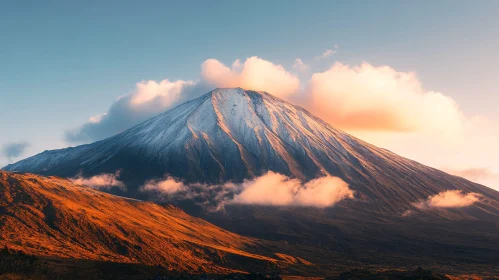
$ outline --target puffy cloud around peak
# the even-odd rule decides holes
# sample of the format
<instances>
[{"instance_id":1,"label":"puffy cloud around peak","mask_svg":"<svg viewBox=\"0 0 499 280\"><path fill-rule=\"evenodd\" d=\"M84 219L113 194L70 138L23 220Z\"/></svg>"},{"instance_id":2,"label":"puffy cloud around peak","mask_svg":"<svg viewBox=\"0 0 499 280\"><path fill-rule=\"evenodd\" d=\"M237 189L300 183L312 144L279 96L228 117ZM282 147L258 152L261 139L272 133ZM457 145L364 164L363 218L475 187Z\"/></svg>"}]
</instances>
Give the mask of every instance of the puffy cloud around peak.
<instances>
[{"instance_id":1,"label":"puffy cloud around peak","mask_svg":"<svg viewBox=\"0 0 499 280\"><path fill-rule=\"evenodd\" d=\"M166 110L183 102L198 96L206 90L203 86L193 81L185 80L170 81L168 78L161 81L143 81L136 84L136 88L132 93L119 97L111 106L108 112L91 117L89 121L76 130L66 132L65 137L68 142L84 142L100 140L121 132Z\"/></svg>"},{"instance_id":2,"label":"puffy cloud around peak","mask_svg":"<svg viewBox=\"0 0 499 280\"><path fill-rule=\"evenodd\" d=\"M132 95L130 100L131 104L137 106L141 104L145 104L153 102L157 102L164 103L161 105L167 106L174 103L179 99L181 94L186 87L193 86L195 83L192 81L186 81L182 80L172 81L166 79L159 82L154 81L150 80L141 82L136 84L137 91Z\"/></svg>"},{"instance_id":3,"label":"puffy cloud around peak","mask_svg":"<svg viewBox=\"0 0 499 280\"><path fill-rule=\"evenodd\" d=\"M402 132L432 129L458 131L461 126L461 114L457 105L453 99L438 92L428 91L424 89L414 73L406 72L399 72L388 66L377 67L366 63L353 67L336 62L331 68L324 72L313 74L307 88L307 107L310 111L337 127L348 130L395 131Z\"/></svg>"},{"instance_id":4,"label":"puffy cloud around peak","mask_svg":"<svg viewBox=\"0 0 499 280\"><path fill-rule=\"evenodd\" d=\"M236 60L230 68L216 59L208 59L202 65L201 77L207 82L218 87L240 87L253 90L262 91L266 91L279 97L284 98L294 94L299 90L300 82L298 78L284 69L281 65L277 65L269 61L254 56L247 59L242 65L240 60Z\"/></svg>"},{"instance_id":5,"label":"puffy cloud around peak","mask_svg":"<svg viewBox=\"0 0 499 280\"><path fill-rule=\"evenodd\" d=\"M70 142L84 142L100 140L125 130L172 107L209 91L217 87L239 87L255 90L262 90L301 106L328 122L333 126L351 132L372 131L393 132L434 131L454 137L461 129L463 117L453 99L441 93L425 90L414 73L397 71L389 66L375 66L365 63L358 66L351 66L340 63L336 63L326 71L314 73L304 88L300 88L300 80L282 66L255 56L242 60L236 59L230 67L215 59L208 59L201 64L200 81L182 80L143 81L137 84L133 92L118 98L106 113L94 116L77 130L66 132L66 139ZM301 59L296 59L293 68L297 70L303 70L308 68Z\"/></svg>"},{"instance_id":6,"label":"puffy cloud around peak","mask_svg":"<svg viewBox=\"0 0 499 280\"><path fill-rule=\"evenodd\" d=\"M287 97L299 91L300 81L296 76L288 72L281 66L255 56L246 59L243 63L238 59L229 67L215 59L208 59L202 64L201 81L196 82L191 80L178 80L174 81L167 79L158 82L153 80L138 82L133 92L119 97L111 106L108 112L91 117L87 122L77 129L65 132L66 141L79 143L100 140L123 131L174 106L203 94L216 87L241 87L249 89L266 91L282 98Z\"/></svg>"}]
</instances>

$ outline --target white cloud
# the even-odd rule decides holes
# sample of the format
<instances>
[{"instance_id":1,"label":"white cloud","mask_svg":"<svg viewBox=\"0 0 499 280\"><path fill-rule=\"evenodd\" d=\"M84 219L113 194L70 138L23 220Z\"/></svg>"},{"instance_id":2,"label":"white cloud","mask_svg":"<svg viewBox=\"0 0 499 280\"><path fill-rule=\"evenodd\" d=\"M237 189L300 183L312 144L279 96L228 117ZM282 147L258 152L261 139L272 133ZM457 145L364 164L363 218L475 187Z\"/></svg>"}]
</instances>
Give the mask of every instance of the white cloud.
<instances>
[{"instance_id":1,"label":"white cloud","mask_svg":"<svg viewBox=\"0 0 499 280\"><path fill-rule=\"evenodd\" d=\"M248 89L260 91L266 91L280 97L284 98L298 92L300 82L298 78L286 70L281 66L254 56L246 59L243 64L238 58L230 68L215 59L208 59L202 64L201 81L197 82L190 80L178 80L174 81L167 79L158 82L150 80L137 83L136 88L132 93L119 97L111 106L108 112L91 117L87 122L77 129L66 132L65 137L66 141L80 143L100 140L121 132L166 110L209 91L216 87L242 87Z\"/></svg>"},{"instance_id":2,"label":"white cloud","mask_svg":"<svg viewBox=\"0 0 499 280\"><path fill-rule=\"evenodd\" d=\"M269 61L254 56L249 58L242 65L238 59L233 64L231 69L216 59L208 59L202 65L202 69L201 74L203 79L216 87L241 87L247 89L259 91L266 91L281 98L285 98L297 92L301 83L298 78L284 69L281 65L277 65Z\"/></svg>"},{"instance_id":3,"label":"white cloud","mask_svg":"<svg viewBox=\"0 0 499 280\"><path fill-rule=\"evenodd\" d=\"M479 201L481 196L480 194L471 192L466 194L459 190L449 190L447 191L441 192L435 195L428 197L428 199L415 204L416 207L422 210L432 208L456 208L467 207Z\"/></svg>"},{"instance_id":4,"label":"white cloud","mask_svg":"<svg viewBox=\"0 0 499 280\"><path fill-rule=\"evenodd\" d=\"M303 206L326 207L333 205L341 200L354 197L353 191L349 189L347 184L339 178L328 176L316 179L303 184L299 180L290 178L281 174L269 172L266 174L252 180L247 180L241 185L242 191L238 194L228 203L245 204L254 204L280 206Z\"/></svg>"},{"instance_id":5,"label":"white cloud","mask_svg":"<svg viewBox=\"0 0 499 280\"><path fill-rule=\"evenodd\" d=\"M151 180L140 187L140 191L158 195L155 197L161 201L168 200L174 197L196 201L208 209L217 211L222 209L228 204L248 204L278 206L309 206L322 208L332 206L342 200L354 198L354 193L342 179L330 176L326 176L303 183L297 179L292 179L284 175L269 171L269 172L261 176L238 184L230 182L218 185L212 185L197 183L185 184L175 178L168 176L161 180Z\"/></svg>"},{"instance_id":6,"label":"white cloud","mask_svg":"<svg viewBox=\"0 0 499 280\"><path fill-rule=\"evenodd\" d=\"M162 180L153 180L149 181L139 189L142 191L156 191L161 193L172 194L182 190L186 187L185 186L182 182L175 179L169 176L166 179Z\"/></svg>"},{"instance_id":7,"label":"white cloud","mask_svg":"<svg viewBox=\"0 0 499 280\"><path fill-rule=\"evenodd\" d=\"M134 106L138 106L149 103L154 102L161 103L163 107L167 107L180 99L180 96L183 91L185 87L191 86L195 85L193 81L186 81L182 80L172 81L166 79L159 82L153 81L143 81L136 84L137 91L131 96L130 102Z\"/></svg>"},{"instance_id":8,"label":"white cloud","mask_svg":"<svg viewBox=\"0 0 499 280\"><path fill-rule=\"evenodd\" d=\"M119 177L119 173L113 174L107 173L109 174L102 174L86 178L80 176L75 178L70 179L72 182L79 185L85 185L92 188L97 189L109 189L113 187L118 187L122 189L126 189L124 183L118 180L117 177Z\"/></svg>"},{"instance_id":9,"label":"white cloud","mask_svg":"<svg viewBox=\"0 0 499 280\"><path fill-rule=\"evenodd\" d=\"M338 128L350 131L384 131L407 132L424 130L441 133L446 133L454 137L462 127L463 116L453 99L441 93L425 90L414 73L397 71L389 66L376 67L364 62L359 66L350 66L337 63L325 72L314 73L305 90L300 90L300 80L281 66L254 56L246 59L243 63L238 59L229 67L215 59L208 59L202 65L200 82L181 80L144 81L136 84L135 91L118 99L106 113L95 116L77 130L66 134L66 139L71 142L82 142L99 140L120 132L168 109L175 105L193 98L216 87L240 87L253 90L262 90L287 100L297 101L314 114ZM308 67L298 57L293 67L303 70Z\"/></svg>"},{"instance_id":10,"label":"white cloud","mask_svg":"<svg viewBox=\"0 0 499 280\"><path fill-rule=\"evenodd\" d=\"M321 55L316 57L316 60L321 60L326 59L332 56L337 53L338 49L338 45L333 45L335 46L331 49L328 49L321 54Z\"/></svg>"},{"instance_id":11,"label":"white cloud","mask_svg":"<svg viewBox=\"0 0 499 280\"><path fill-rule=\"evenodd\" d=\"M296 203L299 205L303 205L321 207L331 206L344 199L348 198L353 199L354 197L354 192L349 188L347 183L337 177L327 176L312 180L304 184L304 185L298 192L296 196Z\"/></svg>"},{"instance_id":12,"label":"white cloud","mask_svg":"<svg viewBox=\"0 0 499 280\"><path fill-rule=\"evenodd\" d=\"M298 58L296 58L292 66L292 68L298 71L303 72L304 72L310 69L310 67L303 62L302 59Z\"/></svg>"},{"instance_id":13,"label":"white cloud","mask_svg":"<svg viewBox=\"0 0 499 280\"><path fill-rule=\"evenodd\" d=\"M113 103L108 112L91 117L89 121L76 130L67 132L65 136L66 140L70 142L84 142L100 140L121 132L166 110L172 107L199 95L208 89L193 81L187 80L182 80L172 81L165 79L161 81L144 81L137 83L135 90L131 93L120 97Z\"/></svg>"},{"instance_id":14,"label":"white cloud","mask_svg":"<svg viewBox=\"0 0 499 280\"><path fill-rule=\"evenodd\" d=\"M289 205L294 204L296 195L302 183L296 179L291 179L286 176L272 172L268 172L267 174L252 180L245 181L242 185L243 190L240 194L236 195L233 201L234 203L247 204L278 205Z\"/></svg>"},{"instance_id":15,"label":"white cloud","mask_svg":"<svg viewBox=\"0 0 499 280\"><path fill-rule=\"evenodd\" d=\"M308 84L307 93L307 109L334 126L348 131L357 130L368 130L405 132L432 129L434 131L445 131L454 134L461 129L462 116L457 105L453 99L438 92L424 90L414 73L399 72L388 66L375 67L367 63L353 67L336 62L329 70L321 73L315 73Z\"/></svg>"}]
</instances>

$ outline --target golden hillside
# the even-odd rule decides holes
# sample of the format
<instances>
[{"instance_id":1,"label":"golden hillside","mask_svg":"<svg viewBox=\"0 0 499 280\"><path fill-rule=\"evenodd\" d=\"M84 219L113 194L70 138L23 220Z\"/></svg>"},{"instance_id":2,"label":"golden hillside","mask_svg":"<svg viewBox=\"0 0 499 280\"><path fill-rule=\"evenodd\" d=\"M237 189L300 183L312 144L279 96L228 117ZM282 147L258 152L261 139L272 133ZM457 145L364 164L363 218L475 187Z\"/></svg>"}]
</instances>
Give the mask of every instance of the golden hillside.
<instances>
[{"instance_id":1,"label":"golden hillside","mask_svg":"<svg viewBox=\"0 0 499 280\"><path fill-rule=\"evenodd\" d=\"M190 216L177 208L110 195L84 186L75 185L69 180L57 177L46 177L30 174L22 174L0 171L0 246L7 246L33 255L137 263L163 266L169 269L185 271L212 272L228 272L231 265L231 260L244 258L246 263L252 262L267 266L277 264L277 259L254 253L264 251L258 240L240 236L217 227L201 219Z\"/></svg>"}]
</instances>

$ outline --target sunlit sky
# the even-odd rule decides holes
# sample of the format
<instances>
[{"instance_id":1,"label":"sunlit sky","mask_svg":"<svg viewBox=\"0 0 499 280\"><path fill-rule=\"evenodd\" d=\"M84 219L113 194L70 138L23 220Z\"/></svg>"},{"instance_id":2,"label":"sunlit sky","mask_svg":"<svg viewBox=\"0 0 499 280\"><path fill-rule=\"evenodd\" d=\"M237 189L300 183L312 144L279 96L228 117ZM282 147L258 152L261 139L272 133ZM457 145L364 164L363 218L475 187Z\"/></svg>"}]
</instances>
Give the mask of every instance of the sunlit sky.
<instances>
[{"instance_id":1,"label":"sunlit sky","mask_svg":"<svg viewBox=\"0 0 499 280\"><path fill-rule=\"evenodd\" d=\"M184 91L170 91L169 82L174 82L221 86L241 86L266 90L308 109L333 125L367 141L423 163L499 189L499 84L499 1L167 1L0 1L0 146L4 152L0 156L0 167L44 150L77 145L77 141L69 141L68 132L78 132L84 124L100 122L95 116L106 113L123 96L168 96L168 102L156 105L165 110L186 98L178 98ZM263 83L252 72L267 74L271 82ZM119 124L131 126L140 119L127 120L121 118ZM150 101L140 109L152 114ZM113 132L102 126L100 135ZM156 81L159 86L147 85L147 81ZM99 139L91 136L82 143ZM133 110L132 104L121 111Z\"/></svg>"}]
</instances>

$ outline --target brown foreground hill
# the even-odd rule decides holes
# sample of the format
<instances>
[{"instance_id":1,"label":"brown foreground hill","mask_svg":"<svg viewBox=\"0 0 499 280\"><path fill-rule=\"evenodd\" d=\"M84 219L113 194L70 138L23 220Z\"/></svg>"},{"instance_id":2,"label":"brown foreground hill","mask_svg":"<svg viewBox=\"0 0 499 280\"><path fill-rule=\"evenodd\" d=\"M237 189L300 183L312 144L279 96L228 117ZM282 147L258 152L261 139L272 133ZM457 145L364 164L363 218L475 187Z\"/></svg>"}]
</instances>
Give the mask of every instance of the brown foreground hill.
<instances>
[{"instance_id":1,"label":"brown foreground hill","mask_svg":"<svg viewBox=\"0 0 499 280\"><path fill-rule=\"evenodd\" d=\"M244 264L245 268L258 267L277 267L286 263L281 254L273 254L257 239L244 237L224 230L205 221L188 215L178 208L120 197L100 192L84 186L75 185L69 180L57 177L46 177L30 174L23 174L0 171L0 246L22 251L32 255L50 257L107 261L126 263L141 263L149 265L158 265L170 270L209 273L227 273L242 268L237 264Z\"/></svg>"}]
</instances>

